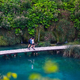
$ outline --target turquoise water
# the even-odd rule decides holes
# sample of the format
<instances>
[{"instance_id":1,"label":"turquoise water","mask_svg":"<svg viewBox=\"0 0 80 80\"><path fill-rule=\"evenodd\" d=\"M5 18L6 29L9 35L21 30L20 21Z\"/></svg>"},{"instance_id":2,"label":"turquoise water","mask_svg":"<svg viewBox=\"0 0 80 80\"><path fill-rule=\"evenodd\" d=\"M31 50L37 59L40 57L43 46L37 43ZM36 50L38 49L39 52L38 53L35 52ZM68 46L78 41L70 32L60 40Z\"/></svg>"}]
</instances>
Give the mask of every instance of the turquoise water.
<instances>
[{"instance_id":1,"label":"turquoise water","mask_svg":"<svg viewBox=\"0 0 80 80\"><path fill-rule=\"evenodd\" d=\"M9 72L12 72L17 74L18 76L16 80L24 80L28 80L28 79L30 75L30 74L35 73L40 74L44 77L47 77L51 79L57 78L61 80L80 80L80 60L78 59L68 58L64 58L61 56L57 55L45 54L47 53L49 52L43 52L42 51L40 55L36 56L32 56L30 57L24 54L25 53L20 54L19 53L17 57L10 57L7 59L6 59L1 56L0 57L0 76L5 75ZM46 61L47 61L50 60L53 62L57 63L59 69L58 72L48 74L44 72L43 68L43 64L44 65ZM14 80L16 79L11 78L10 80ZM43 55L42 53L43 53L44 53Z\"/></svg>"},{"instance_id":2,"label":"turquoise water","mask_svg":"<svg viewBox=\"0 0 80 80\"><path fill-rule=\"evenodd\" d=\"M23 48L27 48L28 45L24 44L19 44L15 46L4 47L0 47L0 51L3 50L8 50L16 49L20 48L18 49Z\"/></svg>"}]
</instances>

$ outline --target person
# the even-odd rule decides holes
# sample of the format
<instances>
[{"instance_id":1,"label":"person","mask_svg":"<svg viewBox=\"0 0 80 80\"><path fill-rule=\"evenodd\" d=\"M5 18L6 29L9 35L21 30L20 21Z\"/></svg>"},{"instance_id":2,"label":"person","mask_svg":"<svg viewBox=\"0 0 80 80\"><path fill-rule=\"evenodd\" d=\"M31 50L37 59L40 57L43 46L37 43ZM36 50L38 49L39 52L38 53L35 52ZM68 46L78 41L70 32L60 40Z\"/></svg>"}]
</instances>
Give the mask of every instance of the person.
<instances>
[{"instance_id":1,"label":"person","mask_svg":"<svg viewBox=\"0 0 80 80\"><path fill-rule=\"evenodd\" d=\"M32 43L32 37L31 37L28 42L29 43L28 48L30 51L30 47Z\"/></svg>"},{"instance_id":2,"label":"person","mask_svg":"<svg viewBox=\"0 0 80 80\"><path fill-rule=\"evenodd\" d=\"M35 51L35 47L34 38L32 38L31 42L31 46Z\"/></svg>"}]
</instances>

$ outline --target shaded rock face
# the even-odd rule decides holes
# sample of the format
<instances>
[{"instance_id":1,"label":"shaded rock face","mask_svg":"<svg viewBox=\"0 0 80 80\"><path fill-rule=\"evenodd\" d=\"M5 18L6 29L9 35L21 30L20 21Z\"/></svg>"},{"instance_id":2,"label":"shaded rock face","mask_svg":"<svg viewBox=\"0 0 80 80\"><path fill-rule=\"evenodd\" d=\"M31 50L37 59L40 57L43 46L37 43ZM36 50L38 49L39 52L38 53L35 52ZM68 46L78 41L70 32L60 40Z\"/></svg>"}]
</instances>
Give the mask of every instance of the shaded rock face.
<instances>
[{"instance_id":1,"label":"shaded rock face","mask_svg":"<svg viewBox=\"0 0 80 80\"><path fill-rule=\"evenodd\" d=\"M61 43L67 41L69 41L70 42L71 40L72 42L75 36L75 31L74 24L73 23L63 19L61 19L61 21L60 19L58 23L53 23L53 25L51 25L46 31L42 25L39 29L41 30L39 32L38 28L35 29L35 33L34 38L35 36L35 42L38 42L38 34L40 34L40 41L50 41L50 43ZM0 46L6 46L18 44L23 43L27 43L30 37L31 37L28 32L28 29L26 28L22 30L21 29L22 33L21 35L20 33L16 35L15 33L15 29L11 30L2 29L1 27L0 32Z\"/></svg>"},{"instance_id":2,"label":"shaded rock face","mask_svg":"<svg viewBox=\"0 0 80 80\"><path fill-rule=\"evenodd\" d=\"M3 29L0 29L0 46L5 46L14 45L20 43L21 43L21 36L19 35L17 35L19 36L15 35L15 30L11 30L11 31Z\"/></svg>"},{"instance_id":3,"label":"shaded rock face","mask_svg":"<svg viewBox=\"0 0 80 80\"><path fill-rule=\"evenodd\" d=\"M22 30L23 34L21 35L23 43L28 43L28 39L29 40L31 36L29 35L28 30L27 28L26 28Z\"/></svg>"},{"instance_id":4,"label":"shaded rock face","mask_svg":"<svg viewBox=\"0 0 80 80\"><path fill-rule=\"evenodd\" d=\"M11 30L2 29L1 27L0 32L0 46L7 46L14 45L22 43L28 43L29 38L31 37L28 33L28 32L27 28L26 28L22 30L22 34L15 34L15 29Z\"/></svg>"},{"instance_id":5,"label":"shaded rock face","mask_svg":"<svg viewBox=\"0 0 80 80\"><path fill-rule=\"evenodd\" d=\"M57 42L58 44L58 42L61 43L66 41L70 41L69 42L74 40L75 35L75 31L74 24L73 23L68 21L64 19L60 19L58 23L53 23L53 25L48 28L48 31L50 35L49 38L51 35L52 33L53 37L52 35L53 38L50 40L53 40ZM47 38L48 38L48 37L47 36ZM50 33L51 33L51 34L50 34Z\"/></svg>"},{"instance_id":6,"label":"shaded rock face","mask_svg":"<svg viewBox=\"0 0 80 80\"><path fill-rule=\"evenodd\" d=\"M49 41L51 42L52 40L53 42L57 40L56 39L53 33L53 26L51 26L46 30L45 31L44 26L40 26L38 31L38 28L36 28L35 39L36 43L38 40L38 34L40 34L40 41L45 41L43 42ZM40 33L39 31L40 29Z\"/></svg>"},{"instance_id":7,"label":"shaded rock face","mask_svg":"<svg viewBox=\"0 0 80 80\"><path fill-rule=\"evenodd\" d=\"M59 41L62 41L63 42L67 40L68 41L72 41L75 35L75 29L72 23L64 19L59 20L59 23L57 25L57 33L60 37Z\"/></svg>"},{"instance_id":8,"label":"shaded rock face","mask_svg":"<svg viewBox=\"0 0 80 80\"><path fill-rule=\"evenodd\" d=\"M43 26L40 26L38 29L38 26L35 30L35 40L37 43L38 39L39 33L40 35L40 41L44 41L44 39L45 31Z\"/></svg>"}]
</instances>

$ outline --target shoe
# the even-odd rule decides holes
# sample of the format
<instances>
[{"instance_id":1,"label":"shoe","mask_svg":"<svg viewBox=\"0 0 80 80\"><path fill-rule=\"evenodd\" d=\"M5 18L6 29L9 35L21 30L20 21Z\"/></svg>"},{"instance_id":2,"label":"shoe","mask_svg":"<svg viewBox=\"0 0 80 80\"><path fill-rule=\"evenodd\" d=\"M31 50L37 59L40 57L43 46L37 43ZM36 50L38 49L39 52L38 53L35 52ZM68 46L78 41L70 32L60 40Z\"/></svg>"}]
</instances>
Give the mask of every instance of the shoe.
<instances>
[{"instance_id":1,"label":"shoe","mask_svg":"<svg viewBox=\"0 0 80 80\"><path fill-rule=\"evenodd\" d=\"M35 50L34 47L33 50Z\"/></svg>"}]
</instances>

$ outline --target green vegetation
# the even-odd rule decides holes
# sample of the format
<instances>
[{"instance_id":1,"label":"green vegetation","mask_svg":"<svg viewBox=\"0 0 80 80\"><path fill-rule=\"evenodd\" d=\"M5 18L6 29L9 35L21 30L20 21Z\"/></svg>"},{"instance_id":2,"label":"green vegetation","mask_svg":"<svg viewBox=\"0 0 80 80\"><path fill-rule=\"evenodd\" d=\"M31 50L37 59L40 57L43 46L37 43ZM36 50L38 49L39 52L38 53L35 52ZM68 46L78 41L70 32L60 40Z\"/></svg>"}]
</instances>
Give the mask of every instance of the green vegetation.
<instances>
[{"instance_id":1,"label":"green vegetation","mask_svg":"<svg viewBox=\"0 0 80 80\"><path fill-rule=\"evenodd\" d=\"M64 52L63 56L68 57L80 58L80 47L72 46L74 47L71 47L64 51Z\"/></svg>"},{"instance_id":2,"label":"green vegetation","mask_svg":"<svg viewBox=\"0 0 80 80\"><path fill-rule=\"evenodd\" d=\"M29 36L35 36L35 40L39 42L40 41L46 41L46 39L51 42L54 42L61 43L66 41L71 42L75 40L75 39L80 41L80 0L0 0L0 29L5 29L7 31L13 31L11 30L15 31L14 35L12 36L16 35L23 38L23 40L27 41L29 41L25 39L29 39ZM0 33L0 36L4 36L4 35ZM24 32L25 30L26 32L26 33ZM50 33L50 34L47 33L51 32ZM20 42L19 40L18 44ZM14 45L16 42L14 43L13 41ZM24 37L25 36L27 37Z\"/></svg>"},{"instance_id":3,"label":"green vegetation","mask_svg":"<svg viewBox=\"0 0 80 80\"><path fill-rule=\"evenodd\" d=\"M78 44L76 45L80 44L80 41L73 41L75 42L70 42L65 45L75 45Z\"/></svg>"},{"instance_id":4,"label":"green vegetation","mask_svg":"<svg viewBox=\"0 0 80 80\"><path fill-rule=\"evenodd\" d=\"M41 47L44 46L42 47L46 46L50 46L50 42L48 41L44 42L39 42L37 46Z\"/></svg>"},{"instance_id":5,"label":"green vegetation","mask_svg":"<svg viewBox=\"0 0 80 80\"><path fill-rule=\"evenodd\" d=\"M2 35L1 37L0 35L0 43L1 41L0 45L2 46L5 45L6 47L7 43Z\"/></svg>"}]
</instances>

